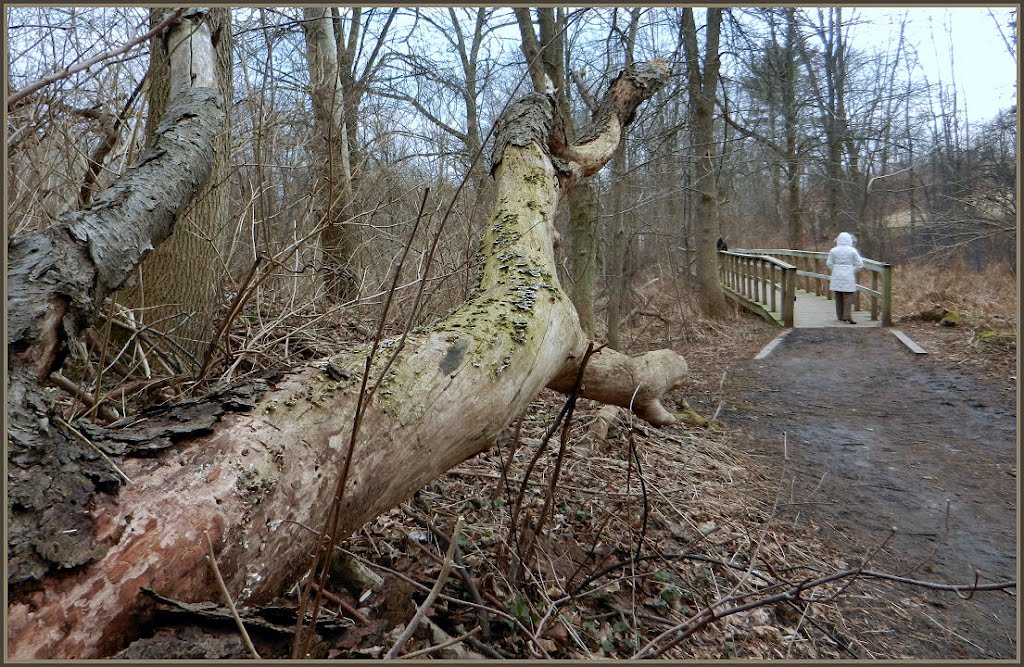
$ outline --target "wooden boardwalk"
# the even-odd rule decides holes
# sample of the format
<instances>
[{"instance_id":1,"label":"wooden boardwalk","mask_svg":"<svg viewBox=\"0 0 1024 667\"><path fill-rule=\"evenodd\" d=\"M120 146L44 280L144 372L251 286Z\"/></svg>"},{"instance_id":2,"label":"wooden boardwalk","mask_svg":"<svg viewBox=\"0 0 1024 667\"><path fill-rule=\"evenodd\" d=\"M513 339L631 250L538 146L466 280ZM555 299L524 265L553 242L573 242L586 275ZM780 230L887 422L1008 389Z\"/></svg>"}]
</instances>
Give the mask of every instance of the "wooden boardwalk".
<instances>
[{"instance_id":1,"label":"wooden boardwalk","mask_svg":"<svg viewBox=\"0 0 1024 667\"><path fill-rule=\"evenodd\" d=\"M868 310L855 310L852 315L856 325L838 321L835 316L835 302L828 298L830 277L826 266L828 253L785 249L756 249L746 250L719 251L719 277L724 295L767 320L786 327L807 328L839 327L844 328L872 328L891 325L891 265L863 257L864 268L857 285L860 306ZM869 319L873 309L879 319Z\"/></svg>"},{"instance_id":2,"label":"wooden boardwalk","mask_svg":"<svg viewBox=\"0 0 1024 667\"><path fill-rule=\"evenodd\" d=\"M813 293L798 289L796 296L794 319L794 328L817 328L830 327L857 328L880 327L880 320L870 320L870 311L853 310L853 320L858 323L853 325L843 322L837 321L835 315L835 302L823 296L818 296ZM871 300L861 297L862 306L868 305Z\"/></svg>"}]
</instances>

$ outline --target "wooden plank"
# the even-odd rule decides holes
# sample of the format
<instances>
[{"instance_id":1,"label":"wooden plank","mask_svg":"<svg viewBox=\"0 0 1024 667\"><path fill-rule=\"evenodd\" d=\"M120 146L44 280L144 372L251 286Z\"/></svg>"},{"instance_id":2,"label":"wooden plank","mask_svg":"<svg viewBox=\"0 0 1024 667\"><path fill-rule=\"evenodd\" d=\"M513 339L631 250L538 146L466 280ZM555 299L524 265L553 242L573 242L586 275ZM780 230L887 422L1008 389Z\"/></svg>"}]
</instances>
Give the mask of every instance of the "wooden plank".
<instances>
[{"instance_id":1,"label":"wooden plank","mask_svg":"<svg viewBox=\"0 0 1024 667\"><path fill-rule=\"evenodd\" d=\"M894 329L889 330L914 353L917 355L929 354L915 342L902 332Z\"/></svg>"},{"instance_id":2,"label":"wooden plank","mask_svg":"<svg viewBox=\"0 0 1024 667\"><path fill-rule=\"evenodd\" d=\"M785 338L793 329L786 329L778 335L763 348L754 358L754 360L760 360L766 358Z\"/></svg>"},{"instance_id":3,"label":"wooden plank","mask_svg":"<svg viewBox=\"0 0 1024 667\"><path fill-rule=\"evenodd\" d=\"M797 276L795 267L784 269L783 276L782 303L781 305L783 326L790 327L795 326L796 290Z\"/></svg>"},{"instance_id":4,"label":"wooden plank","mask_svg":"<svg viewBox=\"0 0 1024 667\"><path fill-rule=\"evenodd\" d=\"M892 269L890 265L886 264L883 269L882 276L883 285L882 288L882 312L881 321L883 326L888 327L892 325L891 311L892 297Z\"/></svg>"},{"instance_id":5,"label":"wooden plank","mask_svg":"<svg viewBox=\"0 0 1024 667\"><path fill-rule=\"evenodd\" d=\"M870 319L869 312L854 309L851 314L857 325L851 325L845 322L837 321L835 313L835 302L826 297L820 297L808 292L800 290L797 294L795 309L795 317L794 326L798 328L822 328L829 327L852 328L871 328L881 326L879 321Z\"/></svg>"}]
</instances>

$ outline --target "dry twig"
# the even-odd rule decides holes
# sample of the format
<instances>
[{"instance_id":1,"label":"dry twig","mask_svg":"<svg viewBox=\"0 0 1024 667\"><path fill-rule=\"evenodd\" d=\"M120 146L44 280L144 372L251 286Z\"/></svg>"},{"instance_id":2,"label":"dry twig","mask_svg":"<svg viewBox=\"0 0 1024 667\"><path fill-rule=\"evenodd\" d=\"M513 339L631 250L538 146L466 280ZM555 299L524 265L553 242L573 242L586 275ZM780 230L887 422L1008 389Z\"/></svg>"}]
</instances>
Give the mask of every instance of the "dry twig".
<instances>
[{"instance_id":1,"label":"dry twig","mask_svg":"<svg viewBox=\"0 0 1024 667\"><path fill-rule=\"evenodd\" d=\"M432 589L404 629L395 643L385 655L383 659L394 659L398 653L411 636L433 603L442 588L447 581L449 573L454 563L454 556L455 550L463 524L463 519L461 515L456 521L441 571Z\"/></svg>"},{"instance_id":2,"label":"dry twig","mask_svg":"<svg viewBox=\"0 0 1024 667\"><path fill-rule=\"evenodd\" d=\"M236 623L240 632L243 642L253 658L260 659L260 656L256 650L250 638L242 620L238 613L218 567L215 556L213 545L208 533L204 530L204 536L211 568L219 588Z\"/></svg>"}]
</instances>

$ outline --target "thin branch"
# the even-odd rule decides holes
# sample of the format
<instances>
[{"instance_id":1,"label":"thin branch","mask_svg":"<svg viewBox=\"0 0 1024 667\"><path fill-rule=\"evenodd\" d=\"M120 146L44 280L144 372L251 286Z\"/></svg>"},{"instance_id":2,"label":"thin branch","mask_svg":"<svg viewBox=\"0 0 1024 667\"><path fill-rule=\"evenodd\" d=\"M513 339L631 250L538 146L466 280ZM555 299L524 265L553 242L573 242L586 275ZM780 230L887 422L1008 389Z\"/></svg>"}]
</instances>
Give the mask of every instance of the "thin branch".
<instances>
[{"instance_id":1,"label":"thin branch","mask_svg":"<svg viewBox=\"0 0 1024 667\"><path fill-rule=\"evenodd\" d=\"M396 659L409 659L429 654L448 647L462 642L474 635L480 632L481 628L478 626L465 633L457 637L454 637L440 644L435 645L401 656Z\"/></svg>"},{"instance_id":2,"label":"thin branch","mask_svg":"<svg viewBox=\"0 0 1024 667\"><path fill-rule=\"evenodd\" d=\"M88 408L92 408L98 405L93 396L88 393L68 378L57 372L50 374L50 380L56 385L71 394L80 401ZM98 416L108 423L116 421L120 419L120 415L114 410L105 406L98 407Z\"/></svg>"},{"instance_id":3,"label":"thin branch","mask_svg":"<svg viewBox=\"0 0 1024 667\"><path fill-rule=\"evenodd\" d=\"M33 83L10 95L7 100L7 110L11 111L17 106L19 101L37 92L46 86L67 77L82 71L104 60L124 54L132 48L153 37L178 20L185 12L187 8L178 8L156 26L142 36L138 37L115 49L109 50L78 64L53 73Z\"/></svg>"},{"instance_id":4,"label":"thin branch","mask_svg":"<svg viewBox=\"0 0 1024 667\"><path fill-rule=\"evenodd\" d=\"M220 590L235 621L239 629L243 642L254 659L260 659L260 656L256 650L249 636L242 620L238 613L221 574L216 561L213 545L208 533L204 530L204 536L211 568Z\"/></svg>"},{"instance_id":5,"label":"thin branch","mask_svg":"<svg viewBox=\"0 0 1024 667\"><path fill-rule=\"evenodd\" d=\"M463 517L459 516L455 524L441 571L432 589L389 651L384 656L385 660L394 659L398 653L414 632L446 582L454 561L454 555L463 523Z\"/></svg>"}]
</instances>

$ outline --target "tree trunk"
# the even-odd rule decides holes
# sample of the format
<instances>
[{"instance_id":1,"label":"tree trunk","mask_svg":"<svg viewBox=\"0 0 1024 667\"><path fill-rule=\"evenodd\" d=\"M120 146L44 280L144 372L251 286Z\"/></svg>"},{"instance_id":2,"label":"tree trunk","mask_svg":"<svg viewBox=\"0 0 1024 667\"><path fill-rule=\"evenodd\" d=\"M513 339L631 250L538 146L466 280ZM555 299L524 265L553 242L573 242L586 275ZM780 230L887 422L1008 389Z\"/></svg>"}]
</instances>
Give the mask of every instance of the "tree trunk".
<instances>
[{"instance_id":1,"label":"tree trunk","mask_svg":"<svg viewBox=\"0 0 1024 667\"><path fill-rule=\"evenodd\" d=\"M175 233L146 258L139 270L135 287L126 297L126 303L140 310L140 322L170 337L188 356L184 370L194 372L199 369L215 326L213 321L221 294L222 265L219 255L223 233L229 223L229 200L230 114L232 94L231 60L233 56L229 9L212 8L204 28L210 35L213 53L199 55L195 67L204 68L208 65L221 95L226 101L215 146L215 158L208 180L174 226ZM183 37L175 42L156 36L152 41L149 80L147 135L151 139L166 111L176 66L171 63L168 50L194 42ZM151 23L159 24L167 10L152 10Z\"/></svg>"},{"instance_id":2,"label":"tree trunk","mask_svg":"<svg viewBox=\"0 0 1024 667\"><path fill-rule=\"evenodd\" d=\"M787 200L786 207L790 248L797 249L802 248L803 238L800 181L801 163L798 145L798 134L799 112L796 100L797 73L796 50L798 46L796 8L785 8L786 23L785 44L783 51L784 63L784 78L781 88L781 99L784 118L785 140L785 161Z\"/></svg>"},{"instance_id":3,"label":"tree trunk","mask_svg":"<svg viewBox=\"0 0 1024 667\"><path fill-rule=\"evenodd\" d=\"M716 241L719 235L716 171L717 152L714 137L714 105L720 64L719 39L723 10L711 7L707 11L707 32L703 62L701 67L692 7L683 11L684 31L684 47L687 65L693 148L697 155L694 215L696 222L695 252L698 290L704 310L711 316L720 316L726 312L726 305L719 281Z\"/></svg>"},{"instance_id":4,"label":"tree trunk","mask_svg":"<svg viewBox=\"0 0 1024 667\"><path fill-rule=\"evenodd\" d=\"M345 122L345 102L338 62L338 48L330 9L325 7L303 8L303 24L309 68L310 92L316 129L313 152L318 174L314 210L315 225L322 228L320 238L329 292L338 300L344 302L357 295L357 284L350 266L355 250L352 228L346 228L352 201L352 171L348 131Z\"/></svg>"},{"instance_id":5,"label":"tree trunk","mask_svg":"<svg viewBox=\"0 0 1024 667\"><path fill-rule=\"evenodd\" d=\"M122 287L145 257L171 234L179 215L207 181L216 159L216 141L222 130L225 100L219 95L213 73L212 47L204 10L191 10L167 33L170 43L184 44L171 67L172 99L148 149L140 157L138 163L109 188L96 196L88 209L63 215L57 224L41 232L13 239L9 244L8 301L9 445L8 449L9 585L34 583L52 571L77 567L101 557L105 548L93 539L93 519L86 504L95 489L114 489L119 480L98 454L53 420L43 386L67 355L69 339L88 326L104 298ZM193 48L187 42L206 42Z\"/></svg>"},{"instance_id":6,"label":"tree trunk","mask_svg":"<svg viewBox=\"0 0 1024 667\"><path fill-rule=\"evenodd\" d=\"M617 350L623 349L619 337L622 316L628 292L626 265L627 247L628 243L624 212L625 204L625 192L627 176L625 141L622 141L611 162L613 179L612 200L611 258L608 279L607 323L607 343L610 348Z\"/></svg>"},{"instance_id":7,"label":"tree trunk","mask_svg":"<svg viewBox=\"0 0 1024 667\"><path fill-rule=\"evenodd\" d=\"M570 255L569 270L571 283L569 286L570 296L579 316L581 328L588 336L593 335L595 323L595 298L597 291L597 237L598 199L592 183L584 181L571 190L567 198L570 212Z\"/></svg>"},{"instance_id":8,"label":"tree trunk","mask_svg":"<svg viewBox=\"0 0 1024 667\"><path fill-rule=\"evenodd\" d=\"M543 7L538 9L539 38L534 30L529 8L514 9L521 36L521 46L535 90L542 93L552 88L565 141L576 141L577 132L571 111L566 85L565 66L564 14L562 9ZM597 288L597 234L598 216L597 195L591 183L583 182L573 189L568 198L571 237L570 276L573 282L569 287L570 295L580 317L581 326L588 335L594 332L594 313Z\"/></svg>"},{"instance_id":9,"label":"tree trunk","mask_svg":"<svg viewBox=\"0 0 1024 667\"><path fill-rule=\"evenodd\" d=\"M95 524L95 541L106 550L96 561L42 582L40 588L15 590L8 605L9 655L15 658L87 658L105 656L142 631L143 586L181 601L219 599L205 556L204 532L210 536L231 595L240 603L260 604L282 593L307 566L315 537L308 527L322 527L346 457L351 457L338 534L347 534L463 460L489 448L497 434L546 386L570 391L588 343L569 300L558 283L553 246L555 209L562 195L578 181L596 172L611 156L638 105L664 83L670 70L661 60L628 69L612 85L586 142L572 146L560 141L553 99L534 93L510 108L499 124L492 170L498 198L483 238L484 262L480 286L460 309L424 333L410 334L392 365L384 359L400 345L386 340L371 369L370 387L379 379L379 388L368 397L354 449L348 449L363 360L359 355L335 358L288 375L270 386L245 414L222 414L200 403L208 435L190 436L150 458L124 460L119 468L131 480L116 497L96 497L84 515ZM660 402L661 394L681 383L687 365L675 352L660 350L632 359L606 348L591 357L582 385L584 396L632 408L641 417L658 426L676 421ZM14 318L9 353L18 353L18 375L31 390L32 370L50 357L44 336L61 338L65 333L45 304L55 299L61 284L31 282L34 242L46 234L26 238L12 255L12 296L36 289L36 308L19 297L11 302L27 314ZM80 236L78 264L103 276L121 254L108 246L109 236ZM145 245L144 231L116 218L116 211L101 232L137 235ZM129 189L132 181L115 187L133 201L150 199ZM187 142L190 150L213 144L211 133ZM84 308L91 307L89 281L82 281ZM60 525L41 530L51 539ZM39 418L21 428L39 430ZM105 437L98 429L89 429L95 441Z\"/></svg>"},{"instance_id":10,"label":"tree trunk","mask_svg":"<svg viewBox=\"0 0 1024 667\"><path fill-rule=\"evenodd\" d=\"M624 136L612 160L613 195L612 193L611 268L608 285L607 320L607 345L613 349L622 350L619 337L622 314L625 309L629 291L629 273L627 269L629 237L625 220L626 195L629 179L627 165L627 142ZM618 32L623 45L626 67L633 63L636 38L639 26L640 10L632 7L629 11L629 19L626 31L621 31L614 23L612 30Z\"/></svg>"}]
</instances>

